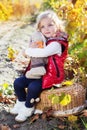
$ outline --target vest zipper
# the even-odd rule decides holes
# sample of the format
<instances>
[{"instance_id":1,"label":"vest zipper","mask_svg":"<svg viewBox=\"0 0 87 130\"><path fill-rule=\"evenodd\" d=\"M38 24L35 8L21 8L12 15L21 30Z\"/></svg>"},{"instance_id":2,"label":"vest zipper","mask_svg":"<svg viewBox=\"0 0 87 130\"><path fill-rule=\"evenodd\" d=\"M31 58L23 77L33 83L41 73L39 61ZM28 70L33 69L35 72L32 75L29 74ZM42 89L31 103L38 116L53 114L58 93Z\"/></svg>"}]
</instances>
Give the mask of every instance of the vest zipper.
<instances>
[{"instance_id":1,"label":"vest zipper","mask_svg":"<svg viewBox=\"0 0 87 130\"><path fill-rule=\"evenodd\" d=\"M59 71L59 69L54 57L53 56L53 61L55 65L57 73L57 77L59 77L60 76Z\"/></svg>"}]
</instances>

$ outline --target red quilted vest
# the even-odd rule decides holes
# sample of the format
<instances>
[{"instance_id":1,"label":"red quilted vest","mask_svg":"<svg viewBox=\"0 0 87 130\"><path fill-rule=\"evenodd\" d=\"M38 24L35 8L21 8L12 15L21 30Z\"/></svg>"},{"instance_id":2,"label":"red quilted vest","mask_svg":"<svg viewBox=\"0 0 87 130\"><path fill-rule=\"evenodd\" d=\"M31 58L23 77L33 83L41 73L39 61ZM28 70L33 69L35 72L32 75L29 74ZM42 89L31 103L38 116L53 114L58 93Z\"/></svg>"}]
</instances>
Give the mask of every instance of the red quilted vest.
<instances>
[{"instance_id":1,"label":"red quilted vest","mask_svg":"<svg viewBox=\"0 0 87 130\"><path fill-rule=\"evenodd\" d=\"M48 57L48 63L46 67L47 72L43 77L42 83L42 87L43 89L50 88L51 88L53 84L60 84L64 79L64 62L67 56L68 47L68 43L67 38L68 38L66 34L61 32L60 31L57 35L57 37L50 39L47 41L47 45L53 43L51 42L56 41L61 44L62 48L62 54L63 55L59 56L56 54Z\"/></svg>"}]
</instances>

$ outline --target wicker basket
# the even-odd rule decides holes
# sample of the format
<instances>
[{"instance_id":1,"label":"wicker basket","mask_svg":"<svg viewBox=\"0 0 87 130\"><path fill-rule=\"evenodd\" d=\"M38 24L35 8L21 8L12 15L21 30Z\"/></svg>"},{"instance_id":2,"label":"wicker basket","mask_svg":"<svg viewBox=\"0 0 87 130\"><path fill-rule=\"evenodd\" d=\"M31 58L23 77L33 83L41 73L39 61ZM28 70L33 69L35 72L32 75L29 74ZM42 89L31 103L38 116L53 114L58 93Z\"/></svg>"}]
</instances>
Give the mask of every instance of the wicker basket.
<instances>
[{"instance_id":1,"label":"wicker basket","mask_svg":"<svg viewBox=\"0 0 87 130\"><path fill-rule=\"evenodd\" d=\"M42 110L42 111L46 108L52 107L52 108L54 111L53 115L56 116L66 116L71 114L75 114L82 111L85 105L86 90L85 89L82 85L78 84L73 84L72 86L66 87L57 88L53 90L45 90L41 93L40 98L41 99L39 103L37 104L36 109ZM71 102L65 106L59 105L61 104L55 104L57 105L52 104L50 99L48 97L49 95L54 94L59 95L57 96L62 95L60 94L64 92L66 94L72 95L71 96Z\"/></svg>"}]
</instances>

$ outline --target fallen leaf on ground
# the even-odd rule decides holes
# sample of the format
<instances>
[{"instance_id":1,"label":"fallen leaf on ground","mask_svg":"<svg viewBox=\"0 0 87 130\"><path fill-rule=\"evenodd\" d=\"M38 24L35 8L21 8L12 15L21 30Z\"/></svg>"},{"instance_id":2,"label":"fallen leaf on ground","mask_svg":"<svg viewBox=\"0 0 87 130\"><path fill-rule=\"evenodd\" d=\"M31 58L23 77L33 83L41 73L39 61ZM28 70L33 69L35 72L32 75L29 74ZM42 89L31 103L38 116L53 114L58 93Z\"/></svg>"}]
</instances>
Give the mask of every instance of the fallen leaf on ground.
<instances>
[{"instance_id":1,"label":"fallen leaf on ground","mask_svg":"<svg viewBox=\"0 0 87 130\"><path fill-rule=\"evenodd\" d=\"M0 96L0 104L1 102L7 104L11 104L15 102L16 101L16 97L12 98L14 97L10 98L6 96Z\"/></svg>"},{"instance_id":2,"label":"fallen leaf on ground","mask_svg":"<svg viewBox=\"0 0 87 130\"><path fill-rule=\"evenodd\" d=\"M62 130L63 129L64 130L65 126L66 125L58 125L58 128Z\"/></svg>"},{"instance_id":3,"label":"fallen leaf on ground","mask_svg":"<svg viewBox=\"0 0 87 130\"><path fill-rule=\"evenodd\" d=\"M83 110L82 114L83 113L82 115L87 117L87 110Z\"/></svg>"},{"instance_id":4,"label":"fallen leaf on ground","mask_svg":"<svg viewBox=\"0 0 87 130\"><path fill-rule=\"evenodd\" d=\"M47 118L48 117L49 117L53 115L54 109L53 111L52 107L47 107L49 108L45 108L43 111L43 115L45 112Z\"/></svg>"},{"instance_id":5,"label":"fallen leaf on ground","mask_svg":"<svg viewBox=\"0 0 87 130\"><path fill-rule=\"evenodd\" d=\"M46 119L47 116L46 113L43 113L41 116L42 119Z\"/></svg>"},{"instance_id":6,"label":"fallen leaf on ground","mask_svg":"<svg viewBox=\"0 0 87 130\"><path fill-rule=\"evenodd\" d=\"M15 128L15 129L20 127L20 125L19 124L15 124L14 126L13 124L13 128Z\"/></svg>"},{"instance_id":7,"label":"fallen leaf on ground","mask_svg":"<svg viewBox=\"0 0 87 130\"><path fill-rule=\"evenodd\" d=\"M38 119L39 119L39 114L36 114L31 118L30 123L31 124Z\"/></svg>"},{"instance_id":8,"label":"fallen leaf on ground","mask_svg":"<svg viewBox=\"0 0 87 130\"><path fill-rule=\"evenodd\" d=\"M71 116L68 116L68 121L73 122L74 122L78 120L78 117L73 115L69 115Z\"/></svg>"},{"instance_id":9,"label":"fallen leaf on ground","mask_svg":"<svg viewBox=\"0 0 87 130\"><path fill-rule=\"evenodd\" d=\"M7 125L0 124L0 130L11 130L11 128Z\"/></svg>"}]
</instances>

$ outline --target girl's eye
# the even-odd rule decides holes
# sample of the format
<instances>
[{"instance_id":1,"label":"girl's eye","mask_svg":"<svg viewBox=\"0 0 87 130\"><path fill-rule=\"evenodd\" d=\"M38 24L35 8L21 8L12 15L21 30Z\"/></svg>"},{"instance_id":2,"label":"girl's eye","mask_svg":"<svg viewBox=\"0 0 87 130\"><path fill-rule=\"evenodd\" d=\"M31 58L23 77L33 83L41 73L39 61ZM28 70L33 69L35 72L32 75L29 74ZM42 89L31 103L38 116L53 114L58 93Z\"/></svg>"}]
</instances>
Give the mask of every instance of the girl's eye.
<instances>
[{"instance_id":1,"label":"girl's eye","mask_svg":"<svg viewBox=\"0 0 87 130\"><path fill-rule=\"evenodd\" d=\"M43 26L39 27L42 29L45 27Z\"/></svg>"},{"instance_id":2,"label":"girl's eye","mask_svg":"<svg viewBox=\"0 0 87 130\"><path fill-rule=\"evenodd\" d=\"M48 26L53 26L53 24L49 24Z\"/></svg>"},{"instance_id":3,"label":"girl's eye","mask_svg":"<svg viewBox=\"0 0 87 130\"><path fill-rule=\"evenodd\" d=\"M40 29L44 29L46 26L49 27L54 26L54 24L50 23L52 24L45 25L47 26L42 25L40 28Z\"/></svg>"}]
</instances>

